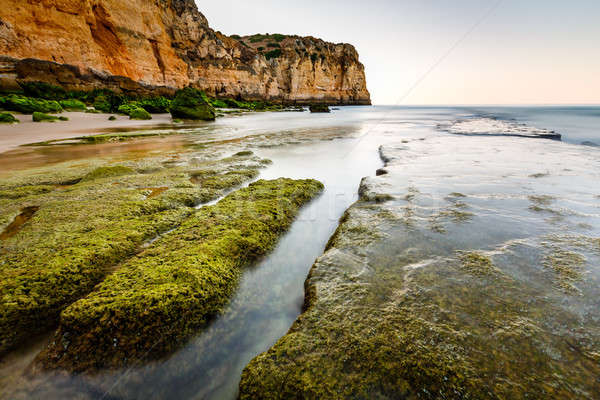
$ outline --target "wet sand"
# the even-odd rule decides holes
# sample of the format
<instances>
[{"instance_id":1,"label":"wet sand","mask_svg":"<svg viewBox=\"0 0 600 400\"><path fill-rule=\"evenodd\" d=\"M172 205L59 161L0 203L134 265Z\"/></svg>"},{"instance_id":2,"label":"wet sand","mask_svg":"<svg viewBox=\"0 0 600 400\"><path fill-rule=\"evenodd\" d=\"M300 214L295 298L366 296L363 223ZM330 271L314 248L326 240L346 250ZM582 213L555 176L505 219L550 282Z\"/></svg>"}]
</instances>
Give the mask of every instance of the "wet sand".
<instances>
[{"instance_id":1,"label":"wet sand","mask_svg":"<svg viewBox=\"0 0 600 400\"><path fill-rule=\"evenodd\" d=\"M36 123L32 121L31 115L15 115L19 120L20 124L0 124L0 154L12 150L23 145L53 140L74 138L80 136L98 134L110 129L145 127L168 124L172 125L171 114L154 114L152 120L145 121L135 120L130 120L128 116L116 115L117 120L113 121L107 120L111 114L93 114L78 112L65 112L60 115L68 117L70 121L48 122Z\"/></svg>"}]
</instances>

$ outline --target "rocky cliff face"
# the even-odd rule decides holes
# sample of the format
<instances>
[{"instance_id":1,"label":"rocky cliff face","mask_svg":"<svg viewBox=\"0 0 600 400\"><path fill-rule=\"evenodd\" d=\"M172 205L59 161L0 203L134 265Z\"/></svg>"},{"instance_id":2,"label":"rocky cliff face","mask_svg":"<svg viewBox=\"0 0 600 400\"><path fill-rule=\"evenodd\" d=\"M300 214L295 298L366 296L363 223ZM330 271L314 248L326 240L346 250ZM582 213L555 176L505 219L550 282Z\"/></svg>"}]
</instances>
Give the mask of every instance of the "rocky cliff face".
<instances>
[{"instance_id":1,"label":"rocky cliff face","mask_svg":"<svg viewBox=\"0 0 600 400\"><path fill-rule=\"evenodd\" d=\"M366 85L364 69L353 46L346 44L331 44L318 39L278 35L257 35L246 38L226 36L212 30L206 19L198 10L193 0L131 0L126 2L114 0L4 0L0 11L0 53L8 60L2 70L16 73L18 79L31 79L36 75L63 85L79 89L97 85L111 76L122 76L144 85L174 87L191 85L219 96L277 100L288 102L310 102L317 101L350 104L370 104L370 98ZM61 69L59 65L45 63L41 72L34 68L24 68L31 73L25 76L9 69L11 60L33 59L78 67L65 79L52 74L48 75L47 71Z\"/></svg>"}]
</instances>

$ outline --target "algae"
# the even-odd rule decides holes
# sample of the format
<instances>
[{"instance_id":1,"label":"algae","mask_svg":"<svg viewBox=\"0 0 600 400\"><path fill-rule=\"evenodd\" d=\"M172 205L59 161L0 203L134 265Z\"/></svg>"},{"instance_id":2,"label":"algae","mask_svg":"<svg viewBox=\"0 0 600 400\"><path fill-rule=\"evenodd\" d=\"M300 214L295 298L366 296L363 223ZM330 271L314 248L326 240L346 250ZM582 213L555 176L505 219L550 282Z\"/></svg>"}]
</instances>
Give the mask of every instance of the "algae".
<instances>
[{"instance_id":1,"label":"algae","mask_svg":"<svg viewBox=\"0 0 600 400\"><path fill-rule=\"evenodd\" d=\"M2 112L0 112L0 123L19 123L19 120L12 115L13 114Z\"/></svg>"},{"instance_id":2,"label":"algae","mask_svg":"<svg viewBox=\"0 0 600 400\"><path fill-rule=\"evenodd\" d=\"M50 348L37 358L46 368L58 368L79 371L130 365L171 352L201 328L226 304L234 289L242 267L264 255L274 246L278 238L291 224L300 207L322 191L323 185L315 180L293 180L281 178L273 181L261 180L228 196L215 205L202 208L178 227L153 243L143 252L127 262L100 284L91 294L68 307L61 314L60 327ZM66 340L69 346L62 346Z\"/></svg>"},{"instance_id":3,"label":"algae","mask_svg":"<svg viewBox=\"0 0 600 400\"><path fill-rule=\"evenodd\" d=\"M172 115L173 119L182 118L180 119L200 120L215 121L215 112L213 107L206 101L203 93L195 89L189 87L178 91L170 106L170 111Z\"/></svg>"},{"instance_id":4,"label":"algae","mask_svg":"<svg viewBox=\"0 0 600 400\"><path fill-rule=\"evenodd\" d=\"M195 185L189 182L192 168L186 165L163 169L157 161L142 161L129 165L107 165L90 168L55 167L21 172L4 180L0 186L0 227L5 227L26 207L36 206L40 207L33 217L15 235L0 242L0 354L4 353L32 335L42 332L56 325L60 310L86 294L109 273L109 269L135 254L142 244L175 227L193 213L197 204L213 200L242 182L251 175L248 171L262 167L257 158L236 158L202 161L197 165L204 165L216 176L234 172L242 160L245 164L244 171L234 178L223 177L231 186L214 181L212 186ZM166 187L170 189L150 199L141 192L145 188Z\"/></svg>"}]
</instances>

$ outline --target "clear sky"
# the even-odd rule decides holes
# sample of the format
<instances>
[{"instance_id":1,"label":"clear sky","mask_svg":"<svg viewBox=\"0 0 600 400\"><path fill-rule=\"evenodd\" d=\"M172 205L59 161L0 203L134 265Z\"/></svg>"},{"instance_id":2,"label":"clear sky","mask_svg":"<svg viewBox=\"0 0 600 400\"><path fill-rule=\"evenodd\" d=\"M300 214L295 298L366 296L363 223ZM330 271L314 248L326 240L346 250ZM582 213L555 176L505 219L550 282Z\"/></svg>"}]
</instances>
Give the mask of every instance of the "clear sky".
<instances>
[{"instance_id":1,"label":"clear sky","mask_svg":"<svg viewBox=\"0 0 600 400\"><path fill-rule=\"evenodd\" d=\"M225 0L206 2L197 0L198 5L213 28L227 34L281 33L316 36L331 42L347 42L355 45L366 68L368 86L375 104L600 104L600 0L324 0L283 1L277 0Z\"/></svg>"}]
</instances>

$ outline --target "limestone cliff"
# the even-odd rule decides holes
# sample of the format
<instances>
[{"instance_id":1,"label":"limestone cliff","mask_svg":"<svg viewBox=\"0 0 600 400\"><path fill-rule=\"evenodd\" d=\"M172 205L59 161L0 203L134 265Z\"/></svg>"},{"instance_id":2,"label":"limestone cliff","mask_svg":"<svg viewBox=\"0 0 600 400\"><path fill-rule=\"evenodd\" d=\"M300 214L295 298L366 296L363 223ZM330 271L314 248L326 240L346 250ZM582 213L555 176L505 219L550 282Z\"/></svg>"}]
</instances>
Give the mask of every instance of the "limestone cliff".
<instances>
[{"instance_id":1,"label":"limestone cliff","mask_svg":"<svg viewBox=\"0 0 600 400\"><path fill-rule=\"evenodd\" d=\"M0 74L26 80L42 78L75 89L98 87L108 80L125 90L137 87L162 86L173 88L191 85L217 96L275 100L287 102L310 102L317 101L348 104L370 104L370 95L366 88L364 69L353 46L346 44L331 44L315 38L277 35L257 35L246 38L225 36L211 29L206 18L199 12L193 0L6 0L0 10L0 55L4 56Z\"/></svg>"}]
</instances>

